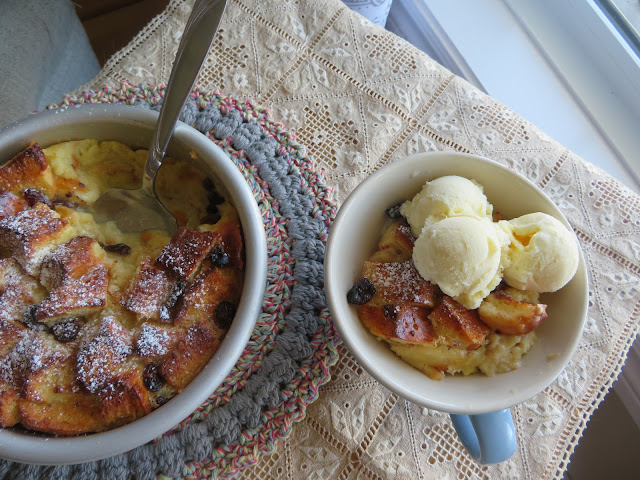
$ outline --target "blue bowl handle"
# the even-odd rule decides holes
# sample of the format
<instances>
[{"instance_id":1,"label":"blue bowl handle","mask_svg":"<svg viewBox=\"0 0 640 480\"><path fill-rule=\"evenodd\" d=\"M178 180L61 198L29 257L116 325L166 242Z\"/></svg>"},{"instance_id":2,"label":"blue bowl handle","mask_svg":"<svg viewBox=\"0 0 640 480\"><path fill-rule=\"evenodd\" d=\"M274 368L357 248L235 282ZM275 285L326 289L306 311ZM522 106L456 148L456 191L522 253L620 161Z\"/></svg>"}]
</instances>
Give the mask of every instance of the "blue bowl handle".
<instances>
[{"instance_id":1,"label":"blue bowl handle","mask_svg":"<svg viewBox=\"0 0 640 480\"><path fill-rule=\"evenodd\" d=\"M507 409L483 414L471 415L450 414L452 422L462 443L474 460L481 464L494 464L507 460L515 453L517 442L511 411Z\"/></svg>"}]
</instances>

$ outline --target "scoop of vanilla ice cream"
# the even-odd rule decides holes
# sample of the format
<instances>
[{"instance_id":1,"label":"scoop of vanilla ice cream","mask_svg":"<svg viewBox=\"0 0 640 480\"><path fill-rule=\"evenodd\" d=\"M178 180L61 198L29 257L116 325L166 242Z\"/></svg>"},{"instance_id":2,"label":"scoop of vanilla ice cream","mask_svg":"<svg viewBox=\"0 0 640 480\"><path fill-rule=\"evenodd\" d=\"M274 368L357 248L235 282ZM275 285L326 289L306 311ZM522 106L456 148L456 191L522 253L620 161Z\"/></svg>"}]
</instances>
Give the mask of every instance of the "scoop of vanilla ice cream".
<instances>
[{"instance_id":1,"label":"scoop of vanilla ice cream","mask_svg":"<svg viewBox=\"0 0 640 480\"><path fill-rule=\"evenodd\" d=\"M414 244L413 261L420 275L427 280L438 285L442 291L469 309L478 308L483 299L501 282L501 250L509 238L495 223L475 217L459 216L446 218L424 228Z\"/></svg>"},{"instance_id":2,"label":"scoop of vanilla ice cream","mask_svg":"<svg viewBox=\"0 0 640 480\"><path fill-rule=\"evenodd\" d=\"M571 280L577 269L579 261L579 252L576 238L560 221L549 215L539 212L529 214L507 221L500 221L499 226L510 236L510 243L503 256L504 279L510 286L523 290L531 290L539 292L552 292L561 288Z\"/></svg>"},{"instance_id":3,"label":"scoop of vanilla ice cream","mask_svg":"<svg viewBox=\"0 0 640 480\"><path fill-rule=\"evenodd\" d=\"M411 200L404 203L401 208L401 213L407 220L415 237L419 236L423 228L445 218L459 215L474 216L492 219L493 208L482 191L482 187L467 178L452 175L440 177L426 183L418 194Z\"/></svg>"}]
</instances>

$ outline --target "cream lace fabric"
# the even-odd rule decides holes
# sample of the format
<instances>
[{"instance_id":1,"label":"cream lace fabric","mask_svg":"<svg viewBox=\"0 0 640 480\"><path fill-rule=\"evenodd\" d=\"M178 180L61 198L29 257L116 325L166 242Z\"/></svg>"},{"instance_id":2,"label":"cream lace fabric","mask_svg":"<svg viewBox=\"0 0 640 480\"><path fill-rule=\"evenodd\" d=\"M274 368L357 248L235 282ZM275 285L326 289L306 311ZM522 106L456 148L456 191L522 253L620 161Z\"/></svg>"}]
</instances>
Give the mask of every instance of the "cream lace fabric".
<instances>
[{"instance_id":1,"label":"cream lace fabric","mask_svg":"<svg viewBox=\"0 0 640 480\"><path fill-rule=\"evenodd\" d=\"M602 171L582 160L507 108L455 76L409 44L353 12L337 0L299 2L280 0L230 0L221 27L196 86L203 89L216 89L270 108L274 118L296 133L334 190L336 200L340 203L359 182L381 166L419 151L450 150L480 154L512 167L537 184L561 208L573 226L583 248L590 273L590 311L581 344L571 364L549 389L512 410L519 438L519 447L513 459L496 466L480 467L463 451L447 415L408 403L382 387L360 367L344 348L330 380L287 440L282 442L276 451L243 472L243 478L267 479L426 478L449 479L561 479L588 419L618 375L631 344L639 330L640 292L640 198ZM166 82L192 1L174 0L132 42L109 61L99 76L81 90L117 86L121 81L155 84Z\"/></svg>"}]
</instances>

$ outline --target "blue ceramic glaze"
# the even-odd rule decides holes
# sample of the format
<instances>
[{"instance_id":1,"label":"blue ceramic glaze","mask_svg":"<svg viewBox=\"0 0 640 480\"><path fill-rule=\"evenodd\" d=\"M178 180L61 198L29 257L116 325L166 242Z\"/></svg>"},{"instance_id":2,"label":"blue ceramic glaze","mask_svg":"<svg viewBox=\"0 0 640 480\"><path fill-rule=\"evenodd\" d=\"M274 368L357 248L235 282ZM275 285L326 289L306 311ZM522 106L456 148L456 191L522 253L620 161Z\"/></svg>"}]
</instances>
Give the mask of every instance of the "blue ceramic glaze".
<instances>
[{"instance_id":1,"label":"blue ceramic glaze","mask_svg":"<svg viewBox=\"0 0 640 480\"><path fill-rule=\"evenodd\" d=\"M515 453L517 442L515 430L510 410L504 410L482 414L470 415L450 414L453 424L462 443L475 461L481 464L494 464L507 460Z\"/></svg>"}]
</instances>

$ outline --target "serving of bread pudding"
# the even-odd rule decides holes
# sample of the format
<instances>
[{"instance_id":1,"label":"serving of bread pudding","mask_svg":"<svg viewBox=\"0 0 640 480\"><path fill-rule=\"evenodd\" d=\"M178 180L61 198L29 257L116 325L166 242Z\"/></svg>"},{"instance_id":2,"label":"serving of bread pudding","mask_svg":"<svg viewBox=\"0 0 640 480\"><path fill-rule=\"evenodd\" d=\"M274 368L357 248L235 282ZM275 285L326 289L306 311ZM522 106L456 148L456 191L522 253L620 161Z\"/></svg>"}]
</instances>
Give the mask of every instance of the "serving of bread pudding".
<instances>
[{"instance_id":1,"label":"serving of bread pudding","mask_svg":"<svg viewBox=\"0 0 640 480\"><path fill-rule=\"evenodd\" d=\"M377 338L388 343L392 351L405 361L433 379L440 380L447 374L461 373L467 375L480 371L488 376L518 368L521 358L535 343L535 327L546 318L545 306L538 303L538 295L501 285L486 298L477 310L466 308L421 276L413 263L412 256L415 239L405 219L400 218L393 221L386 229L374 254L364 264L361 275L347 295L348 302L357 305L359 319Z\"/></svg>"},{"instance_id":2,"label":"serving of bread pudding","mask_svg":"<svg viewBox=\"0 0 640 480\"><path fill-rule=\"evenodd\" d=\"M211 359L231 325L242 290L244 274L243 238L237 213L209 178L190 162L166 159L155 183L160 198L177 219L179 228L172 236L157 230L134 234L121 232L113 223L95 224L90 206L108 187L135 188L139 185L147 151L134 151L121 143L84 140L57 144L43 150L35 143L0 167L0 426L5 427L19 425L30 430L62 435L104 431L128 423L161 406L186 387Z\"/></svg>"}]
</instances>

